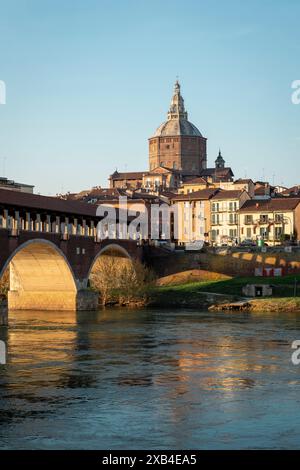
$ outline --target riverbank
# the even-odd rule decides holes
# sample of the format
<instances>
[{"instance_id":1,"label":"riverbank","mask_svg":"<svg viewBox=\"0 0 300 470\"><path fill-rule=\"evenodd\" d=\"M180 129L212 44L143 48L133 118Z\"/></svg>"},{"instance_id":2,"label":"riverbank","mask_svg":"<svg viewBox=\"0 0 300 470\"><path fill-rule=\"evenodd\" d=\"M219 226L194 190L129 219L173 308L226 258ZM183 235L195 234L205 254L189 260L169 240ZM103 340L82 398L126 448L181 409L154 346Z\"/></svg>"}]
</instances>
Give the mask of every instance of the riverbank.
<instances>
[{"instance_id":1,"label":"riverbank","mask_svg":"<svg viewBox=\"0 0 300 470\"><path fill-rule=\"evenodd\" d=\"M162 307L179 307L201 308L213 310L223 310L222 305L240 302L245 302L241 310L258 311L272 311L276 312L293 311L300 311L300 299L297 286L300 282L300 275L296 276L287 276L280 278L268 278L246 277L231 278L220 280L209 280L187 283L176 285L156 286L152 291L149 306ZM247 284L268 284L272 285L274 296L256 299L246 299L242 294L242 288Z\"/></svg>"}]
</instances>

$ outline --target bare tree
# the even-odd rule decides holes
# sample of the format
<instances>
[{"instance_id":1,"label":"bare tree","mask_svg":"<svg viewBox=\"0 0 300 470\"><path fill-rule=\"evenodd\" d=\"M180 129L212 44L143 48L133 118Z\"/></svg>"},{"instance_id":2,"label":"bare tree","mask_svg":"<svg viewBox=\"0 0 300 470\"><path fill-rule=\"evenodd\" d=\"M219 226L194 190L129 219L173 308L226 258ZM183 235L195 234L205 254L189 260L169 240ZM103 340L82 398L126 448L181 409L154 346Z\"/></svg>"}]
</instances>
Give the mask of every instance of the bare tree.
<instances>
[{"instance_id":1,"label":"bare tree","mask_svg":"<svg viewBox=\"0 0 300 470\"><path fill-rule=\"evenodd\" d=\"M9 288L9 268L7 268L4 273L0 279L0 298L6 298Z\"/></svg>"},{"instance_id":2,"label":"bare tree","mask_svg":"<svg viewBox=\"0 0 300 470\"><path fill-rule=\"evenodd\" d=\"M132 302L145 302L148 296L149 289L153 282L154 277L151 271L138 261L132 261L126 258L103 255L97 261L92 271L90 280L92 288L99 291L102 305L106 305L110 303L128 304Z\"/></svg>"}]
</instances>

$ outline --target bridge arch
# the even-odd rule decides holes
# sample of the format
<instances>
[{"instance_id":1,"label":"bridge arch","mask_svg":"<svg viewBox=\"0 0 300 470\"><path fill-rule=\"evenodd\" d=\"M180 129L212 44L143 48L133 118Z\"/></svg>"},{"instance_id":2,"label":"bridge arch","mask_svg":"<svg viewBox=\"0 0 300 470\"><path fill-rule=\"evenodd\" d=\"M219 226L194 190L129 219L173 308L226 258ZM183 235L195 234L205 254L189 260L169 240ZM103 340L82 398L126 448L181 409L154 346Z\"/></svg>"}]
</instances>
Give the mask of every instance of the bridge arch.
<instances>
[{"instance_id":1,"label":"bridge arch","mask_svg":"<svg viewBox=\"0 0 300 470\"><path fill-rule=\"evenodd\" d=\"M91 263L87 278L88 279L89 279L92 272L101 256L105 255L110 256L116 255L127 259L132 262L133 261L131 256L127 250L122 246L116 243L110 243L106 245L105 245L96 255Z\"/></svg>"},{"instance_id":2,"label":"bridge arch","mask_svg":"<svg viewBox=\"0 0 300 470\"><path fill-rule=\"evenodd\" d=\"M55 244L48 240L42 239L34 239L26 242L17 247L11 254L5 264L2 270L1 275L8 266L10 270L10 289L8 295L8 305L10 309L51 310L75 310L76 306L77 286L73 271L65 255Z\"/></svg>"}]
</instances>

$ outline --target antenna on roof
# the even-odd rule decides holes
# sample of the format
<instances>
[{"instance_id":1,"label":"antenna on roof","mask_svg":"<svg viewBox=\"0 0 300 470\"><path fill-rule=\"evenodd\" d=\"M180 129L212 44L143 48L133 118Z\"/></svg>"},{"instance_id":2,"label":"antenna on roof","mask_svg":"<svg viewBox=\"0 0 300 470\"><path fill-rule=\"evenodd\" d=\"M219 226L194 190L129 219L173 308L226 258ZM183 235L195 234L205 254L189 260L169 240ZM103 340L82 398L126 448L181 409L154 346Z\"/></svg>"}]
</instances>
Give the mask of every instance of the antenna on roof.
<instances>
[{"instance_id":1,"label":"antenna on roof","mask_svg":"<svg viewBox=\"0 0 300 470\"><path fill-rule=\"evenodd\" d=\"M3 177L5 177L6 169L6 157L3 157L2 161L3 159Z\"/></svg>"}]
</instances>

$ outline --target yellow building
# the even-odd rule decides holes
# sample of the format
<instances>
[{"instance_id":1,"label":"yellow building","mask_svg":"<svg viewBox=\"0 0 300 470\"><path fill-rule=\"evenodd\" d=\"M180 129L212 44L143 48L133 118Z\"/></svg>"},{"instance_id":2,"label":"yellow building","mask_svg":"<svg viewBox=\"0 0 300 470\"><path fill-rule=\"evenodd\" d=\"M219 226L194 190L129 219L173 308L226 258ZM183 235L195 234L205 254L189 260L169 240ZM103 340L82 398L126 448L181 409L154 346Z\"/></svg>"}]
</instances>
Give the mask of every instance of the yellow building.
<instances>
[{"instance_id":1,"label":"yellow building","mask_svg":"<svg viewBox=\"0 0 300 470\"><path fill-rule=\"evenodd\" d=\"M202 177L196 177L187 180L181 185L178 192L181 194L187 194L191 192L197 191L208 188L212 188L225 190L230 191L236 190L247 191L250 197L254 197L254 193L255 185L251 179L240 179L233 181L219 181L209 182Z\"/></svg>"},{"instance_id":2,"label":"yellow building","mask_svg":"<svg viewBox=\"0 0 300 470\"><path fill-rule=\"evenodd\" d=\"M208 183L207 182L204 178L200 177L196 177L188 179L181 185L181 186L178 192L181 194L187 194L209 188L209 187L213 187L213 185Z\"/></svg>"},{"instance_id":3,"label":"yellow building","mask_svg":"<svg viewBox=\"0 0 300 470\"><path fill-rule=\"evenodd\" d=\"M240 241L238 212L240 208L250 197L246 190L220 190L210 199L210 203L211 221L210 219L211 229L209 239L212 244L220 245L225 244L233 244Z\"/></svg>"},{"instance_id":4,"label":"yellow building","mask_svg":"<svg viewBox=\"0 0 300 470\"><path fill-rule=\"evenodd\" d=\"M277 198L246 201L239 211L239 217L240 235L241 241L246 240L251 240L255 241L260 238L266 241L267 244L272 245L280 244L286 239L291 239L300 240L300 198L291 198L279 197Z\"/></svg>"}]
</instances>

